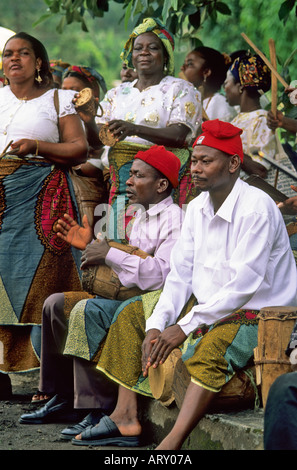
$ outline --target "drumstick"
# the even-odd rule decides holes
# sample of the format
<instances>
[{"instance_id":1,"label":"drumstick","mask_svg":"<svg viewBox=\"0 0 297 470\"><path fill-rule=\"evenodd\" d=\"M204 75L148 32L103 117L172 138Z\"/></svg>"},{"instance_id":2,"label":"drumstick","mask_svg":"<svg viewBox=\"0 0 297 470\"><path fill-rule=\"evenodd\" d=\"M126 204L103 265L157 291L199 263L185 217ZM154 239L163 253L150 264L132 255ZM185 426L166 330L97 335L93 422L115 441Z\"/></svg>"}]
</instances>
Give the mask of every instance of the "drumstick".
<instances>
[{"instance_id":1,"label":"drumstick","mask_svg":"<svg viewBox=\"0 0 297 470\"><path fill-rule=\"evenodd\" d=\"M272 73L271 80L271 110L275 118L276 118L277 114L277 78ZM269 41L270 59L272 65L276 70L277 68L277 63L276 56L275 43L272 37ZM276 169L274 184L275 189L277 186L278 179L279 175L279 169ZM275 134L275 130L273 130L274 135Z\"/></svg>"},{"instance_id":2,"label":"drumstick","mask_svg":"<svg viewBox=\"0 0 297 470\"><path fill-rule=\"evenodd\" d=\"M244 33L241 33L241 35L245 40L255 51L262 59L269 68L271 71L277 78L280 82L285 88L289 87L289 86L273 66L268 60L266 57L254 44Z\"/></svg>"},{"instance_id":3,"label":"drumstick","mask_svg":"<svg viewBox=\"0 0 297 470\"><path fill-rule=\"evenodd\" d=\"M13 142L13 141L12 139L9 143L4 149L0 155L0 159L1 158L5 155L7 150L11 145Z\"/></svg>"},{"instance_id":4,"label":"drumstick","mask_svg":"<svg viewBox=\"0 0 297 470\"><path fill-rule=\"evenodd\" d=\"M272 73L271 82L271 112L272 110L274 116L276 117L277 109L277 80L276 76ZM277 70L277 63L276 56L275 43L273 39L269 39L270 60L273 67Z\"/></svg>"}]
</instances>

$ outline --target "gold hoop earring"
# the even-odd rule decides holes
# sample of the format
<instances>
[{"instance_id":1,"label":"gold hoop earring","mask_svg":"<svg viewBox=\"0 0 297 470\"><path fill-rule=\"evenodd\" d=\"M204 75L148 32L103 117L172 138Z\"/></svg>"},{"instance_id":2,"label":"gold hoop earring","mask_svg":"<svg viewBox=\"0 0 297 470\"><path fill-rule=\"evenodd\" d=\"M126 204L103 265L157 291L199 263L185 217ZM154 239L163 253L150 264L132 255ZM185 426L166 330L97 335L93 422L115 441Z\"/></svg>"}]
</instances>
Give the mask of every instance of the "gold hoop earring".
<instances>
[{"instance_id":1,"label":"gold hoop earring","mask_svg":"<svg viewBox=\"0 0 297 470\"><path fill-rule=\"evenodd\" d=\"M35 69L37 70L37 74L38 74L36 78L35 76L35 80L40 84L42 81L42 79L40 75L40 68Z\"/></svg>"}]
</instances>

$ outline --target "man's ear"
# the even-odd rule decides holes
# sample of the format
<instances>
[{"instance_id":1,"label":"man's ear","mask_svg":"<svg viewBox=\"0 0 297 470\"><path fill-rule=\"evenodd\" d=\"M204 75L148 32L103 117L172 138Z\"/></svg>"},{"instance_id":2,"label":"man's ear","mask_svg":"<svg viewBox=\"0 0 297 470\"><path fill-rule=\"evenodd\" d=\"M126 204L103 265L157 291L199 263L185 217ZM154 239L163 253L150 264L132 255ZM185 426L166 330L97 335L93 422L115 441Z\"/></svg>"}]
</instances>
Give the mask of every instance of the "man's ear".
<instances>
[{"instance_id":1,"label":"man's ear","mask_svg":"<svg viewBox=\"0 0 297 470\"><path fill-rule=\"evenodd\" d=\"M236 154L235 154L230 157L229 165L229 169L230 173L235 173L241 165L241 161L239 156Z\"/></svg>"},{"instance_id":2,"label":"man's ear","mask_svg":"<svg viewBox=\"0 0 297 470\"><path fill-rule=\"evenodd\" d=\"M160 178L159 180L158 189L157 187L157 192L160 194L166 191L169 185L169 181L165 178Z\"/></svg>"}]
</instances>

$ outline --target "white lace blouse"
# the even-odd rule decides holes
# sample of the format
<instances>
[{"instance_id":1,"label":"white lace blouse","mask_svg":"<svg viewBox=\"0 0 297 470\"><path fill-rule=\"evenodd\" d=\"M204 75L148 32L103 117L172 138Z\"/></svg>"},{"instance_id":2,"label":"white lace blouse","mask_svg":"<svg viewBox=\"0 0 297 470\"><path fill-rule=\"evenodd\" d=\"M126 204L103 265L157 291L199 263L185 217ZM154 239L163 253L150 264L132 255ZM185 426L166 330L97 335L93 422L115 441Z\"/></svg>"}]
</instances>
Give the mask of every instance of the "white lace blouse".
<instances>
[{"instance_id":1,"label":"white lace blouse","mask_svg":"<svg viewBox=\"0 0 297 470\"><path fill-rule=\"evenodd\" d=\"M54 89L49 90L39 97L31 100L19 100L12 92L8 85L0 89L0 154L11 140L16 141L23 138L32 139L36 139L53 143L59 142L59 135L57 123L57 115L54 103ZM59 118L71 114L77 114L72 102L75 92L71 90L59 90Z\"/></svg>"},{"instance_id":2,"label":"white lace blouse","mask_svg":"<svg viewBox=\"0 0 297 470\"><path fill-rule=\"evenodd\" d=\"M113 119L118 119L153 128L164 128L172 124L180 123L186 125L190 130L187 140L190 142L196 137L197 131L202 119L202 115L201 96L199 91L190 83L182 79L166 76L161 81L158 85L151 86L140 92L135 86L136 80L132 82L126 82L108 91L101 103L104 112L103 117L97 119L97 123L106 123ZM143 144L150 144L152 143L136 136L130 136L125 140Z\"/></svg>"}]
</instances>

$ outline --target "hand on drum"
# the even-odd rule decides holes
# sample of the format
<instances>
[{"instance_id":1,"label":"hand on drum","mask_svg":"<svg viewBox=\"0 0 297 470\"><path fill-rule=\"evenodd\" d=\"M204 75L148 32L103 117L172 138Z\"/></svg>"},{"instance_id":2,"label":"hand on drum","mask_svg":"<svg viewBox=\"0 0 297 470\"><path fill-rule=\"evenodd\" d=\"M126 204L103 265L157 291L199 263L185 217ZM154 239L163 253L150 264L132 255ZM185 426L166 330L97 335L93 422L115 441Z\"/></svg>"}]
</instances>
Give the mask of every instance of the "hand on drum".
<instances>
[{"instance_id":1,"label":"hand on drum","mask_svg":"<svg viewBox=\"0 0 297 470\"><path fill-rule=\"evenodd\" d=\"M106 256L110 248L110 247L107 242L106 239L102 239L88 245L84 251L81 258L82 263L81 264L81 268L82 270L86 268L87 266L92 265L104 264Z\"/></svg>"},{"instance_id":2,"label":"hand on drum","mask_svg":"<svg viewBox=\"0 0 297 470\"><path fill-rule=\"evenodd\" d=\"M177 348L179 346L184 342L187 337L186 335L178 324L169 327L165 329L162 333L156 334L159 330L149 330L146 338L143 343L142 354L142 363L143 375L146 376L148 372L149 367L157 368L159 365L163 364L173 349ZM149 349L149 344L150 342L150 352Z\"/></svg>"},{"instance_id":3,"label":"hand on drum","mask_svg":"<svg viewBox=\"0 0 297 470\"><path fill-rule=\"evenodd\" d=\"M118 141L124 140L127 136L132 135L136 135L136 125L128 121L118 120L111 120L108 124L108 128L111 133L117 140Z\"/></svg>"},{"instance_id":4,"label":"hand on drum","mask_svg":"<svg viewBox=\"0 0 297 470\"><path fill-rule=\"evenodd\" d=\"M90 226L86 215L84 215L82 220L83 224L83 228L68 214L64 214L63 219L58 219L56 227L57 233L58 236L76 248L80 250L84 250L89 243L91 242L92 238L92 229Z\"/></svg>"}]
</instances>

